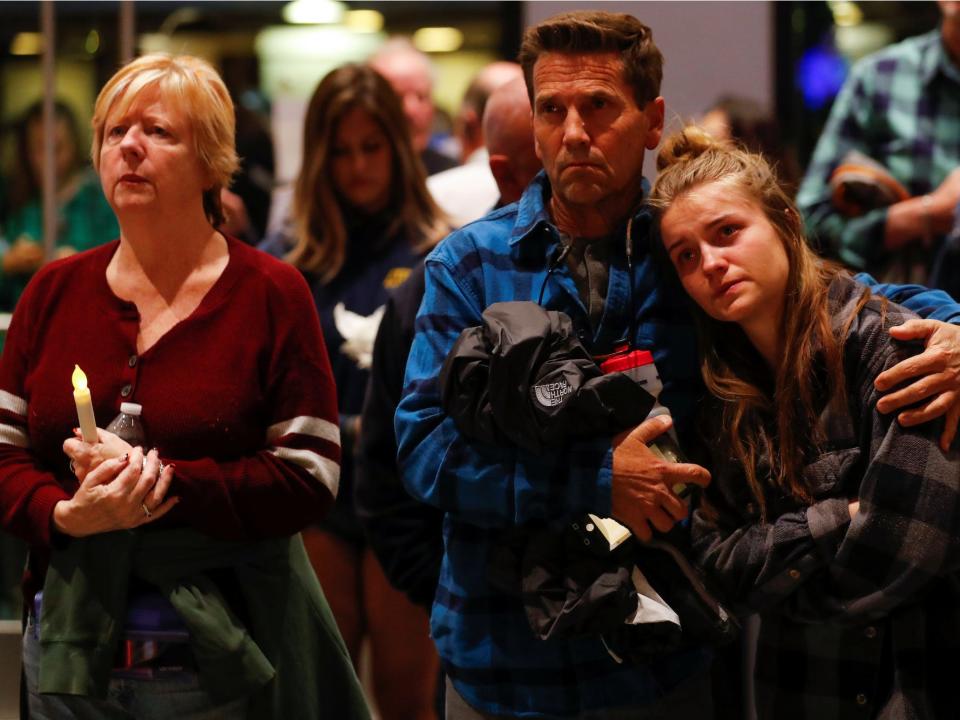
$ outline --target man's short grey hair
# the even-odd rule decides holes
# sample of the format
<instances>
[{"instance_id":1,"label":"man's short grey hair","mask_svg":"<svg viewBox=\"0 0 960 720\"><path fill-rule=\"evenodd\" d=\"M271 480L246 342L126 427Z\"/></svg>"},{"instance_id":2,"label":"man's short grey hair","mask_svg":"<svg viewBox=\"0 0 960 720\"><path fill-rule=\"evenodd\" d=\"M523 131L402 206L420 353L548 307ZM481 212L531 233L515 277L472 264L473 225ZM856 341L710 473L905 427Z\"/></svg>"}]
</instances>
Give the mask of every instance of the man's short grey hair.
<instances>
[{"instance_id":1,"label":"man's short grey hair","mask_svg":"<svg viewBox=\"0 0 960 720\"><path fill-rule=\"evenodd\" d=\"M432 61L428 55L415 47L407 36L398 35L391 37L373 53L369 57L366 63L375 68L379 65L388 63L390 58L400 55L417 56L422 62L430 79L431 86L436 84L437 78L437 71Z\"/></svg>"}]
</instances>

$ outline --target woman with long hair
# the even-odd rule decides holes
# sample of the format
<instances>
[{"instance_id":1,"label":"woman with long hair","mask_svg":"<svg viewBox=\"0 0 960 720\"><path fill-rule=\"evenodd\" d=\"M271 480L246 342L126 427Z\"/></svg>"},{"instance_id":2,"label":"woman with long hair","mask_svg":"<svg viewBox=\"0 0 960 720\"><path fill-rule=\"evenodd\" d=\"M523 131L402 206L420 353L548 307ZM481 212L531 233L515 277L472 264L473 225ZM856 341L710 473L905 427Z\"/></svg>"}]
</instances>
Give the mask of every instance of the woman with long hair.
<instances>
[{"instance_id":1,"label":"woman with long hair","mask_svg":"<svg viewBox=\"0 0 960 720\"><path fill-rule=\"evenodd\" d=\"M59 100L54 102L54 133L53 140L57 187L56 194L57 218L55 257L45 258L43 245L42 170L46 139L43 126L43 103L38 101L29 107L15 127L15 152L7 181L7 214L3 221L3 232L7 246L0 257L0 309L11 311L30 277L39 269L45 260L52 260L94 247L116 238L119 230L116 218L102 191L97 175L86 162L79 125L73 112L67 104Z\"/></svg>"},{"instance_id":2,"label":"woman with long hair","mask_svg":"<svg viewBox=\"0 0 960 720\"><path fill-rule=\"evenodd\" d=\"M289 249L285 257L305 274L312 288L333 368L338 395L342 449L342 471L337 505L322 525L307 530L304 535L307 549L355 663L365 637L370 639L374 696L383 718L431 718L438 661L429 636L426 613L389 585L358 524L353 507L353 456L360 431L360 418L374 339L388 291L402 282L419 259L450 230L426 188L424 170L411 143L410 132L400 101L385 79L369 67L350 64L335 69L322 79L310 100L305 119L302 167L294 188L293 216L283 237L267 239L264 250Z\"/></svg>"},{"instance_id":3,"label":"woman with long hair","mask_svg":"<svg viewBox=\"0 0 960 720\"><path fill-rule=\"evenodd\" d=\"M701 346L701 370L714 405L704 411L706 439L713 448L713 482L692 522L695 553L705 572L740 609L761 614L762 626L755 672L759 715L764 718L916 717L941 718L955 715L954 674L937 658L954 657L960 645L960 452L939 445L936 426L902 427L895 418L877 412L876 376L918 349L890 338L889 328L913 317L908 311L874 297L839 267L822 261L807 247L801 218L763 158L719 142L692 127L665 142L658 161L662 170L650 200L659 213L663 247L681 283L695 303Z\"/></svg>"}]
</instances>

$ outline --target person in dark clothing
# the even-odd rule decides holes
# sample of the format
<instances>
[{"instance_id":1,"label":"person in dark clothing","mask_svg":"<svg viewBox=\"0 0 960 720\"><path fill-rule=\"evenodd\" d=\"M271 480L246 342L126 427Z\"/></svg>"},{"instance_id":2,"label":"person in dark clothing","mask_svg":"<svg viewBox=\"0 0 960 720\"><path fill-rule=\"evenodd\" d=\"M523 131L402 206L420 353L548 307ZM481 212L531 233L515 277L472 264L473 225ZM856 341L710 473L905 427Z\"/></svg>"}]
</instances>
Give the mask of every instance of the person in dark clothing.
<instances>
[{"instance_id":1,"label":"person in dark clothing","mask_svg":"<svg viewBox=\"0 0 960 720\"><path fill-rule=\"evenodd\" d=\"M424 292L424 267L422 261L411 272L407 280L392 293L387 303L374 345L369 381L363 408L361 424L364 430L356 453L355 502L358 520L390 583L417 604L429 609L435 593L442 553L441 525L443 513L433 507L414 500L403 488L396 466L396 441L393 425L393 417L402 392L404 369L414 335L414 320Z\"/></svg>"},{"instance_id":2,"label":"person in dark clothing","mask_svg":"<svg viewBox=\"0 0 960 720\"><path fill-rule=\"evenodd\" d=\"M459 166L456 160L433 148L428 146L420 154L420 158L428 175L433 175Z\"/></svg>"},{"instance_id":3,"label":"person in dark clothing","mask_svg":"<svg viewBox=\"0 0 960 720\"><path fill-rule=\"evenodd\" d=\"M229 192L237 199L228 211L228 222L233 224L236 237L255 245L265 234L274 182L275 161L272 137L264 123L255 111L242 105L237 106L237 152L240 158L240 168Z\"/></svg>"},{"instance_id":4,"label":"person in dark clothing","mask_svg":"<svg viewBox=\"0 0 960 720\"><path fill-rule=\"evenodd\" d=\"M337 386L342 454L340 489L334 509L323 525L305 530L304 543L355 663L364 637L370 639L374 694L381 717L418 720L432 718L437 659L428 631L426 613L390 587L364 536L353 511L354 451L364 434L360 418L374 339L389 291L407 278L411 268L449 229L426 188L424 173L411 144L399 98L380 74L363 65L345 65L330 72L319 84L309 104L304 127L304 161L295 188L292 221L281 237L271 238L264 248L275 253L289 248L286 258L309 276Z\"/></svg>"},{"instance_id":5,"label":"person in dark clothing","mask_svg":"<svg viewBox=\"0 0 960 720\"><path fill-rule=\"evenodd\" d=\"M424 269L422 261L412 270L408 279L390 295L376 338L361 425L364 429L356 455L355 502L358 519L391 584L414 602L427 608L432 604L439 574L442 553L441 512L432 506L414 500L402 485L396 464L397 445L393 424L394 413L401 397L406 360L414 337L414 321L424 293ZM489 152L489 164L501 193L495 208L515 202L541 167L534 153L531 116L522 110L526 98L521 81L520 96L516 86L509 83L496 89L489 98L483 117L484 141Z\"/></svg>"},{"instance_id":6,"label":"person in dark clothing","mask_svg":"<svg viewBox=\"0 0 960 720\"><path fill-rule=\"evenodd\" d=\"M270 208L273 185L274 162L272 140L269 134L259 123L259 119L249 109L237 114L238 131L237 152L241 159L240 170L230 189L221 189L221 203L224 209L225 220L224 227L225 231L249 244L255 245L264 237Z\"/></svg>"}]
</instances>

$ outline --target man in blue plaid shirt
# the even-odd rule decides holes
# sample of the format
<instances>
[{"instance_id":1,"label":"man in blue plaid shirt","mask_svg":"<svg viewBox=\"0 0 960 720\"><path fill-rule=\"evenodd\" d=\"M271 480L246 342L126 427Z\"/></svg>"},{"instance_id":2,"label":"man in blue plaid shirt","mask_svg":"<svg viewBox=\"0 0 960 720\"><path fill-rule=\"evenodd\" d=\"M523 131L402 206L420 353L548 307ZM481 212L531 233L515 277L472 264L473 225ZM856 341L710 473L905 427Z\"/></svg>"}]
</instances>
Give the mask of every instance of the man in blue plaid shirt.
<instances>
[{"instance_id":1,"label":"man in blue plaid shirt","mask_svg":"<svg viewBox=\"0 0 960 720\"><path fill-rule=\"evenodd\" d=\"M581 340L595 355L607 354L625 342L652 352L663 383L661 401L671 409L682 436L689 426L696 401L703 395L693 323L682 288L662 273L653 253L651 217L643 202L648 187L642 175L643 152L659 144L665 107L659 92L662 59L646 26L629 15L580 11L556 17L526 31L520 55L532 101L536 147L544 167L519 200L451 234L426 259L426 288L396 419L402 480L414 497L444 509L445 552L431 619L432 634L448 675L447 720L511 717L605 719L712 718L708 648L695 647L654 657L646 664L620 663L609 654L599 636L537 640L528 624L520 597L498 591L487 579L491 551L505 528L570 519L588 512L616 517L642 539L667 530L686 516L686 507L671 489L676 482L706 486L710 474L699 466L658 461L645 445L670 425L661 416L619 437L569 442L561 449L539 456L514 446L485 444L464 437L441 407L438 372L462 329L482 324L481 314L492 302L529 300L570 316ZM949 346L920 364L921 372L937 371L927 390L953 388L939 402L956 403L956 377L960 376L960 341L941 328ZM949 320L960 319L960 308L939 308L950 300L914 290L914 308Z\"/></svg>"},{"instance_id":2,"label":"man in blue plaid shirt","mask_svg":"<svg viewBox=\"0 0 960 720\"><path fill-rule=\"evenodd\" d=\"M886 48L855 63L833 106L796 199L804 215L810 235L835 251L847 265L896 281L909 280L911 266L919 268L919 281L924 281L944 236L953 228L960 191L960 3L940 2L943 19L940 28ZM855 217L845 215L833 204L830 176L855 150L882 165L907 191L910 197L887 207L879 207Z\"/></svg>"}]
</instances>

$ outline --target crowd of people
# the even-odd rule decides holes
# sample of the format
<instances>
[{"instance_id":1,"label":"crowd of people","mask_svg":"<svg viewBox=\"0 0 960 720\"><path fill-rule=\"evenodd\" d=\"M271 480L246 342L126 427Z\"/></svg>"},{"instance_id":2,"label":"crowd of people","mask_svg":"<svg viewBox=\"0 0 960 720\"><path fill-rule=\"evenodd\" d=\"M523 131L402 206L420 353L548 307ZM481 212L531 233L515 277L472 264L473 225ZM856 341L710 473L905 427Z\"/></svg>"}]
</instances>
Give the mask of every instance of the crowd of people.
<instances>
[{"instance_id":1,"label":"crowd of people","mask_svg":"<svg viewBox=\"0 0 960 720\"><path fill-rule=\"evenodd\" d=\"M92 170L82 164L76 120L57 104L58 258L44 258L38 196L42 146L39 105L24 117L20 159L26 184L9 195L0 290L15 308L0 362L0 525L31 548L23 581L23 718L355 718L472 720L510 718L681 720L743 717L750 707L762 718L952 718L957 714L949 656L960 646L960 446L960 305L946 292L907 280L946 284L960 276L956 144L949 134L960 75L960 11L944 1L942 26L855 66L794 201L798 171L755 104L725 97L697 124L664 138L663 57L648 26L629 14L576 10L526 29L517 61L485 67L470 84L454 126L461 157L446 157L431 144L432 78L429 60L402 38L389 41L366 63L337 66L319 82L305 110L300 174L272 212L247 214L237 188L237 115L228 89L208 62L189 56L145 55L122 67L103 87L93 109ZM752 697L743 697L738 619L760 617ZM118 412L140 418L140 438L107 423ZM644 155L659 148L656 178L643 177Z\"/></svg>"}]
</instances>

